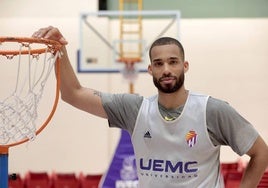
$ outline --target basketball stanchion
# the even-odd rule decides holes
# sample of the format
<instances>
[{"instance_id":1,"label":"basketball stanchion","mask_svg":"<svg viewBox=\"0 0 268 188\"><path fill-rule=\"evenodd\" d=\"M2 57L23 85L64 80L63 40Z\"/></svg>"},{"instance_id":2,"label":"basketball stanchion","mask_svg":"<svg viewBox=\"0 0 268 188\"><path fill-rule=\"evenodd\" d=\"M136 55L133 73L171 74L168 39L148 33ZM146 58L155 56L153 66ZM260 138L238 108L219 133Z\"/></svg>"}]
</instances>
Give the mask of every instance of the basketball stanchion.
<instances>
[{"instance_id":1,"label":"basketball stanchion","mask_svg":"<svg viewBox=\"0 0 268 188\"><path fill-rule=\"evenodd\" d=\"M55 112L59 99L60 77L60 51L61 45L59 42L50 40L34 38L4 37L0 37L0 62L1 70L6 72L0 76L7 76L7 78L1 78L1 93L8 92L5 96L1 96L0 101L0 188L8 188L8 151L10 147L18 145L28 141L33 141L38 134L45 128L52 118ZM46 117L39 121L40 110L39 112L40 103L44 93L46 84L51 73L55 65L56 82L55 87L55 95L51 101L52 105L51 109L46 110L50 111ZM12 74L13 70L16 73Z\"/></svg>"}]
</instances>

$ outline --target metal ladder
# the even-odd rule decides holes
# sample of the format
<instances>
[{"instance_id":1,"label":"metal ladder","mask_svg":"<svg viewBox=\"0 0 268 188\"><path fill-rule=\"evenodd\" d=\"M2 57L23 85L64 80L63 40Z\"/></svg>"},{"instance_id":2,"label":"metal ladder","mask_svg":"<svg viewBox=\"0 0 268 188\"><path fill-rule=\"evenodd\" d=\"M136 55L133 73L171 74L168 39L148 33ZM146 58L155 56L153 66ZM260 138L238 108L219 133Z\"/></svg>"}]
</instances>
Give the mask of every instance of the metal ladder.
<instances>
[{"instance_id":1,"label":"metal ladder","mask_svg":"<svg viewBox=\"0 0 268 188\"><path fill-rule=\"evenodd\" d=\"M142 41L142 16L140 15L133 17L135 16L125 16L121 15L119 18L120 26L120 35L119 33L120 40L120 44L119 48L120 58L122 60L132 60L130 61L142 59L141 58L142 48L141 39ZM141 11L142 9L142 4L143 4L142 0L119 0L119 11L125 11L134 10ZM129 49L126 47L132 45L128 42L132 40L136 40L137 41L136 45L137 45L135 49Z\"/></svg>"},{"instance_id":2,"label":"metal ladder","mask_svg":"<svg viewBox=\"0 0 268 188\"><path fill-rule=\"evenodd\" d=\"M120 15L119 18L119 26L120 24L119 35L119 60L117 61L121 62L126 63L126 66L131 66L135 63L138 63L142 61L142 15L132 16ZM143 1L141 0L119 0L119 11L142 11L143 6ZM130 83L130 93L133 93L134 89L133 90L133 85L134 84Z\"/></svg>"}]
</instances>

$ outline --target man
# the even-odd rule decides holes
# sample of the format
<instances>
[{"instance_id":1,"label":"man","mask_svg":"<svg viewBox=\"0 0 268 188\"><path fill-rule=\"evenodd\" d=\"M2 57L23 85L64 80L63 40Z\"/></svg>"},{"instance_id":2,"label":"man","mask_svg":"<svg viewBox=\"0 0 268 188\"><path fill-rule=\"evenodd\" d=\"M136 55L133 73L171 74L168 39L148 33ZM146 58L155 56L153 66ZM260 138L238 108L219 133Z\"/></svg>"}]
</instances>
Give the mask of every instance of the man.
<instances>
[{"instance_id":1,"label":"man","mask_svg":"<svg viewBox=\"0 0 268 188\"><path fill-rule=\"evenodd\" d=\"M219 156L221 145L228 145L239 155L247 154L251 157L243 176L240 188L252 188L257 186L260 179L268 164L268 148L264 141L250 123L246 120L228 104L218 99L186 90L184 84L184 74L189 70L189 63L185 60L183 46L176 40L165 36L155 41L150 48L149 54L151 62L148 67L148 72L152 76L154 84L158 90L158 94L149 98L145 98L141 96L132 94L110 94L101 92L81 86L68 59L66 48L63 45L62 52L63 52L61 70L61 96L64 101L86 112L109 120L110 126L125 129L130 133L135 152L139 181L139 187L146 188L202 187L206 188L223 187L221 180ZM39 37L56 40L66 45L66 41L58 29L51 26L39 30L33 34L33 37Z\"/></svg>"}]
</instances>

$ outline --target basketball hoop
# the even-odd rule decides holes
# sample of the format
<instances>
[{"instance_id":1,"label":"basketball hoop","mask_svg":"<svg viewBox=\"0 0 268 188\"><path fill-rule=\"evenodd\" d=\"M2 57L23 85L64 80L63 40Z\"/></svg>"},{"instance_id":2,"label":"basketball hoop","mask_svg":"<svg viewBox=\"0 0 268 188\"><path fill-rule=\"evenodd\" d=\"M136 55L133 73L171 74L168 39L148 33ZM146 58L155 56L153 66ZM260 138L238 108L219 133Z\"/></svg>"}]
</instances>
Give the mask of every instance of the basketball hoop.
<instances>
[{"instance_id":1,"label":"basketball hoop","mask_svg":"<svg viewBox=\"0 0 268 188\"><path fill-rule=\"evenodd\" d=\"M138 76L138 69L136 67L135 63L126 63L122 70L121 71L121 75L122 73L123 77L127 82L132 84L133 83L134 83Z\"/></svg>"},{"instance_id":2,"label":"basketball hoop","mask_svg":"<svg viewBox=\"0 0 268 188\"><path fill-rule=\"evenodd\" d=\"M29 140L34 140L37 134L38 134L44 129L51 119L56 109L59 97L59 93L60 77L59 73L60 63L59 59L61 44L55 41L43 39L33 38L1 37L0 38L0 63L4 68L7 68L6 73L16 70L15 79L7 80L1 80L1 82L13 88L3 89L9 92L7 95L0 99L0 153L7 152L8 148L25 142ZM48 79L54 67L56 65L56 81L54 103L51 111L44 122L37 126L36 122L38 115L38 106L44 93L44 89ZM11 83L14 81L14 85Z\"/></svg>"},{"instance_id":3,"label":"basketball hoop","mask_svg":"<svg viewBox=\"0 0 268 188\"><path fill-rule=\"evenodd\" d=\"M124 65L121 71L121 73L123 76L123 77L128 83L133 84L136 80L138 76L138 74L139 72L137 67L136 64L142 61L141 60L140 58L120 58L122 59L118 59L117 62L122 63L124 63Z\"/></svg>"},{"instance_id":4,"label":"basketball hoop","mask_svg":"<svg viewBox=\"0 0 268 188\"><path fill-rule=\"evenodd\" d=\"M59 60L61 44L55 41L43 39L33 38L0 37L0 61L1 71L6 71L0 75L1 84L0 103L0 188L8 188L8 148L25 142L34 140L37 134L38 134L44 129L51 119L55 112L59 98L60 76L59 72L60 66L60 62ZM45 86L54 67L55 66L56 77L55 94L52 109L48 115L42 123L37 122L38 116L40 115L39 111L41 99L43 96Z\"/></svg>"}]
</instances>

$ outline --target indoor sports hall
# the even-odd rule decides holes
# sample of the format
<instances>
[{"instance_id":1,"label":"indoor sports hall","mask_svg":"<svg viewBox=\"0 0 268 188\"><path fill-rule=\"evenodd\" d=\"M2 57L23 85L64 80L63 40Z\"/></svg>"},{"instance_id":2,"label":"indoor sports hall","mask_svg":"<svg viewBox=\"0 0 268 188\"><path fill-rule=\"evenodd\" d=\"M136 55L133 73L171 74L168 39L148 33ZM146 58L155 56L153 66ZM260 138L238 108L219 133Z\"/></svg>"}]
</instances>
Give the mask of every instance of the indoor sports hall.
<instances>
[{"instance_id":1,"label":"indoor sports hall","mask_svg":"<svg viewBox=\"0 0 268 188\"><path fill-rule=\"evenodd\" d=\"M152 77L147 71L149 63L149 47L156 38L167 36L178 39L184 47L185 58L189 63L189 69L185 75L185 87L192 91L203 93L226 101L251 123L266 143L268 143L267 117L268 109L268 1L264 0L227 0L223 1L207 0L200 1L184 0L71 0L46 1L25 0L1 0L0 5L0 79L0 188L91 188L95 187L106 188L136 188L138 183L135 165L135 158L129 134L117 128L109 128L108 121L75 108L62 100L59 90L60 84L60 75L56 67L60 68L62 53L59 42L51 43L45 40L32 40L31 36L41 28L52 26L57 27L68 42L66 46L71 64L81 85L107 93L129 93L149 97L157 93ZM227 188L238 187L249 160L248 155L239 156L228 146L222 146L220 154L221 178ZM268 187L268 169L259 182L258 188ZM30 61L24 68L22 61ZM143 137L151 137L150 132Z\"/></svg>"}]
</instances>

